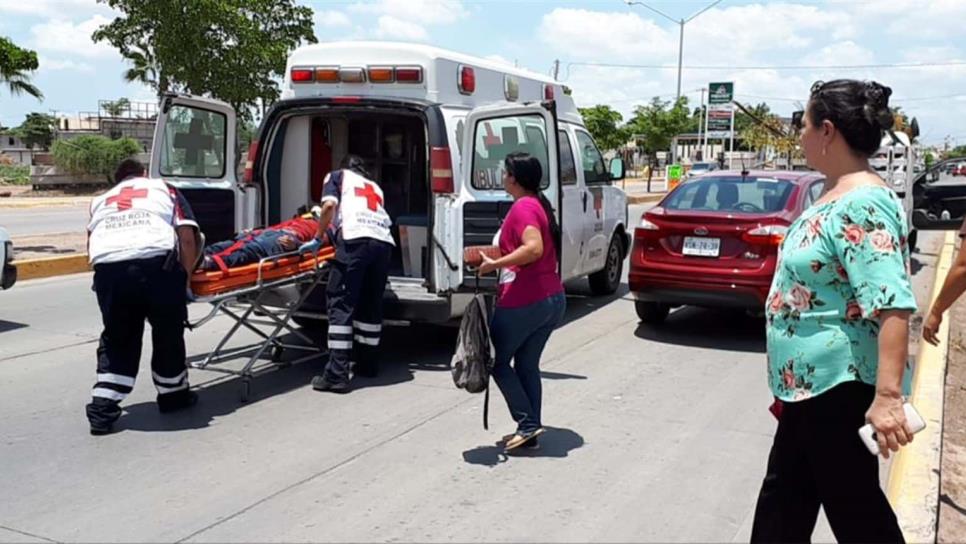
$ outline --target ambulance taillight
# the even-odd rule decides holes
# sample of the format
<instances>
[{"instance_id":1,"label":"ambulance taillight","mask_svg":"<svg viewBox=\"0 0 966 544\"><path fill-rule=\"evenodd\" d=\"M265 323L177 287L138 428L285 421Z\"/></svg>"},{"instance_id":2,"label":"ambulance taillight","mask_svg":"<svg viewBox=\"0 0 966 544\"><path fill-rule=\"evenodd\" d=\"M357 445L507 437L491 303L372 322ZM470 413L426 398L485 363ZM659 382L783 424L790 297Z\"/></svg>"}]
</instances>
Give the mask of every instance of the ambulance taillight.
<instances>
[{"instance_id":1,"label":"ambulance taillight","mask_svg":"<svg viewBox=\"0 0 966 544\"><path fill-rule=\"evenodd\" d=\"M459 75L458 82L459 92L465 95L472 95L475 91L475 73L473 67L462 65L459 68Z\"/></svg>"},{"instance_id":2,"label":"ambulance taillight","mask_svg":"<svg viewBox=\"0 0 966 544\"><path fill-rule=\"evenodd\" d=\"M431 184L432 192L438 194L450 194L455 192L451 155L448 147L433 147L430 154Z\"/></svg>"},{"instance_id":3,"label":"ambulance taillight","mask_svg":"<svg viewBox=\"0 0 966 544\"><path fill-rule=\"evenodd\" d=\"M415 66L413 67L407 67L401 66L395 68L395 78L398 83L422 83L423 77L422 67Z\"/></svg>"},{"instance_id":4,"label":"ambulance taillight","mask_svg":"<svg viewBox=\"0 0 966 544\"><path fill-rule=\"evenodd\" d=\"M312 82L314 78L314 74L312 69L308 68L292 68L290 73L291 81L294 83L308 83Z\"/></svg>"},{"instance_id":5,"label":"ambulance taillight","mask_svg":"<svg viewBox=\"0 0 966 544\"><path fill-rule=\"evenodd\" d=\"M373 83L392 83L394 80L394 69L390 66L369 66L368 71L369 81Z\"/></svg>"},{"instance_id":6,"label":"ambulance taillight","mask_svg":"<svg viewBox=\"0 0 966 544\"><path fill-rule=\"evenodd\" d=\"M243 177L243 183L250 185L254 183L254 163L257 157L259 146L259 140L253 140L250 144L247 157L244 168Z\"/></svg>"}]
</instances>

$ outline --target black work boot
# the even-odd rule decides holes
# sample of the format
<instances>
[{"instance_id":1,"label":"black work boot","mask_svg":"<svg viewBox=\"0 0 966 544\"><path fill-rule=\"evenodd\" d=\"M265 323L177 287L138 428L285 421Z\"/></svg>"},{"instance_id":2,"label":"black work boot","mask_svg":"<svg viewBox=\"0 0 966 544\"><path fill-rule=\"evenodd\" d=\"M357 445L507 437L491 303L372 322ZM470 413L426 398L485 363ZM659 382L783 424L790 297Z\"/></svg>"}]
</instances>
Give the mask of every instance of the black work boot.
<instances>
[{"instance_id":1,"label":"black work boot","mask_svg":"<svg viewBox=\"0 0 966 544\"><path fill-rule=\"evenodd\" d=\"M340 394L344 394L350 392L349 384L345 382L331 382L326 379L324 375L317 375L312 380L312 386L314 390L322 392L330 392Z\"/></svg>"},{"instance_id":2,"label":"black work boot","mask_svg":"<svg viewBox=\"0 0 966 544\"><path fill-rule=\"evenodd\" d=\"M118 402L100 397L94 397L91 402L86 407L86 412L90 425L90 435L99 436L109 434L113 431L113 425L120 416L121 412Z\"/></svg>"},{"instance_id":3,"label":"black work boot","mask_svg":"<svg viewBox=\"0 0 966 544\"><path fill-rule=\"evenodd\" d=\"M160 394L157 397L157 402L158 408L161 413L170 413L188 408L196 404L198 400L198 395L189 389L185 389L174 393Z\"/></svg>"}]
</instances>

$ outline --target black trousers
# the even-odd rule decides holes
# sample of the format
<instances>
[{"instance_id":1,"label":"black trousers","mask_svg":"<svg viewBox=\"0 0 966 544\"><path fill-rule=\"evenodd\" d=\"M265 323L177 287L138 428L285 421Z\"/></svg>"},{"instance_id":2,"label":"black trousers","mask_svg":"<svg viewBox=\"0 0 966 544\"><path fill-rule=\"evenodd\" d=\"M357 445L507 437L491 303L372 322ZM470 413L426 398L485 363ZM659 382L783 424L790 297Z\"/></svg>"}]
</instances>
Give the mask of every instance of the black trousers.
<instances>
[{"instance_id":1,"label":"black trousers","mask_svg":"<svg viewBox=\"0 0 966 544\"><path fill-rule=\"evenodd\" d=\"M187 315L186 274L179 263L174 263L173 269L165 270L165 257L151 258L96 265L94 272L94 285L104 327L97 350L97 378L92 394L93 400L86 410L92 423L111 423L120 416L119 404L133 389L141 355L145 318L151 324L153 347L151 362L153 380L158 392L158 400L185 392L189 386L185 359L184 324Z\"/></svg>"},{"instance_id":2,"label":"black trousers","mask_svg":"<svg viewBox=\"0 0 966 544\"><path fill-rule=\"evenodd\" d=\"M769 458L767 471L757 504L751 542L810 542L820 507L823 507L834 535L839 542L872 542L883 543L904 542L896 517L880 485L878 458L869 453L856 433L865 422L864 415L874 398L874 387L860 382L847 382L811 399L799 402L785 403Z\"/></svg>"},{"instance_id":3,"label":"black trousers","mask_svg":"<svg viewBox=\"0 0 966 544\"><path fill-rule=\"evenodd\" d=\"M331 264L326 293L327 297L329 359L324 372L325 379L331 383L344 383L350 379L350 371L353 363L370 371L375 370L382 327L383 297L385 291L392 248L391 244L371 239L360 239L336 243L336 258Z\"/></svg>"}]
</instances>

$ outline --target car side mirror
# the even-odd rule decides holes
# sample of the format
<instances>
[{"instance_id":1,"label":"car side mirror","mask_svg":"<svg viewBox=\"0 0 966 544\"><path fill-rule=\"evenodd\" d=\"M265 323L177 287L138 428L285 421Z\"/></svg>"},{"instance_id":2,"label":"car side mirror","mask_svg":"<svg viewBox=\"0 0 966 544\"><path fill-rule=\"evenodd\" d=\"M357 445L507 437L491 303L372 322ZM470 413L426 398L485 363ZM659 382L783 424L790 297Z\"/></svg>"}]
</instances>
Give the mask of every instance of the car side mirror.
<instances>
[{"instance_id":1,"label":"car side mirror","mask_svg":"<svg viewBox=\"0 0 966 544\"><path fill-rule=\"evenodd\" d=\"M610 173L610 177L612 181L620 180L624 179L626 175L624 162L620 157L615 157L609 161L608 169Z\"/></svg>"}]
</instances>

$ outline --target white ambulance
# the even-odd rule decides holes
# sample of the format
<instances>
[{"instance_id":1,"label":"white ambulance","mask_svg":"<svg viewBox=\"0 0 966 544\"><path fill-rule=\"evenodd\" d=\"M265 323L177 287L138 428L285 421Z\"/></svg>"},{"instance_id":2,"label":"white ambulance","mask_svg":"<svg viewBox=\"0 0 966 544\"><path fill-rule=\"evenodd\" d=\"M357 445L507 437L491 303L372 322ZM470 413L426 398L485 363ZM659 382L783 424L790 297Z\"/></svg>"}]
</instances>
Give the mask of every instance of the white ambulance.
<instances>
[{"instance_id":1,"label":"white ambulance","mask_svg":"<svg viewBox=\"0 0 966 544\"><path fill-rule=\"evenodd\" d=\"M460 315L475 285L474 274L462 261L464 246L491 244L512 202L502 187L502 162L507 153L523 151L538 157L544 168L543 190L554 206L562 229L561 273L565 281L587 276L594 293L611 294L618 288L629 243L626 194L612 183L625 175L620 159L605 163L566 89L551 78L477 58L422 45L376 42L343 42L306 46L295 51L288 60L282 98L265 113L240 179L236 179L236 114L224 102L192 96L164 96L155 134L150 173L183 189L209 242L224 239L241 229L276 223L293 216L302 205L320 202L323 178L349 153L362 157L385 193L385 206L393 220L396 243L385 309L388 320L446 322ZM303 318L324 313L320 294Z\"/></svg>"}]
</instances>

